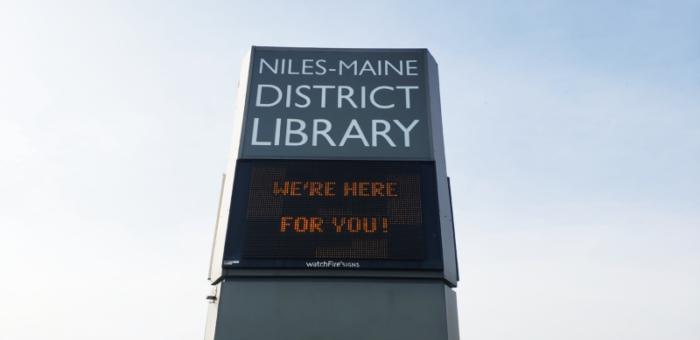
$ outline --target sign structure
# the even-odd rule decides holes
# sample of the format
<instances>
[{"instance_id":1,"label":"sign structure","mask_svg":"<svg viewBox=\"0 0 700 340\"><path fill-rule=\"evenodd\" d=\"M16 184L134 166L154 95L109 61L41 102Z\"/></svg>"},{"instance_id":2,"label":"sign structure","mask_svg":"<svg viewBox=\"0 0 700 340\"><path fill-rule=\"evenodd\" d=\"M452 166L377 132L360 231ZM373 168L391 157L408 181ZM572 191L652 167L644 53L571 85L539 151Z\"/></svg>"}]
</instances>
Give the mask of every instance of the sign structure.
<instances>
[{"instance_id":1,"label":"sign structure","mask_svg":"<svg viewBox=\"0 0 700 340\"><path fill-rule=\"evenodd\" d=\"M451 207L445 170L436 62L425 49L329 49L254 47L243 65L232 148L212 260L211 279L215 281L228 273L236 276L237 270L323 270L324 275L337 276L369 270L391 277L410 270L410 277L441 277L453 286L457 283Z\"/></svg>"},{"instance_id":2,"label":"sign structure","mask_svg":"<svg viewBox=\"0 0 700 340\"><path fill-rule=\"evenodd\" d=\"M457 286L458 278L449 182L446 171L437 63L426 49L340 49L253 47L243 62L234 125L234 134L220 203L209 277L212 285L205 340L240 339L375 339L379 340L458 339L456 295L452 288ZM312 326L298 327L315 319Z\"/></svg>"}]
</instances>

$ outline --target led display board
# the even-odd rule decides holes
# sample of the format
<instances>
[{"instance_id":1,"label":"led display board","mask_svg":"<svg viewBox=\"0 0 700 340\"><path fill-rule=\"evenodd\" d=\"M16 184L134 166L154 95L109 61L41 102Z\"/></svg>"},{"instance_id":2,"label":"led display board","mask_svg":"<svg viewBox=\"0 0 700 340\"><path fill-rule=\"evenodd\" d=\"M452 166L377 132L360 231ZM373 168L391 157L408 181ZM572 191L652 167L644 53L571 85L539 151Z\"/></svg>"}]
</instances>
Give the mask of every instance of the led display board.
<instances>
[{"instance_id":1,"label":"led display board","mask_svg":"<svg viewBox=\"0 0 700 340\"><path fill-rule=\"evenodd\" d=\"M229 227L224 257L224 266L231 268L286 268L391 269L442 269L435 166L432 162L346 161L240 160L238 164L233 192Z\"/></svg>"}]
</instances>

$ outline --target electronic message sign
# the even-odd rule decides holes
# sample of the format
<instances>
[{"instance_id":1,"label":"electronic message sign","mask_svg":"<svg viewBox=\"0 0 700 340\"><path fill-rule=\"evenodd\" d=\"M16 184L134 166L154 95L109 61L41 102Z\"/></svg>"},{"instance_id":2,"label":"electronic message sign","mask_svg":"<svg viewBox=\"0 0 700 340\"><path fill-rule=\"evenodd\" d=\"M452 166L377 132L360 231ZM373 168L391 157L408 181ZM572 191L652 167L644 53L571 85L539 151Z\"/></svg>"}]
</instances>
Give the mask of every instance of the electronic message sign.
<instances>
[{"instance_id":1,"label":"electronic message sign","mask_svg":"<svg viewBox=\"0 0 700 340\"><path fill-rule=\"evenodd\" d=\"M224 258L224 266L236 268L260 267L265 268L369 268L442 269L440 235L434 165L427 162L343 161L238 161L237 182L234 190L227 246Z\"/></svg>"}]
</instances>

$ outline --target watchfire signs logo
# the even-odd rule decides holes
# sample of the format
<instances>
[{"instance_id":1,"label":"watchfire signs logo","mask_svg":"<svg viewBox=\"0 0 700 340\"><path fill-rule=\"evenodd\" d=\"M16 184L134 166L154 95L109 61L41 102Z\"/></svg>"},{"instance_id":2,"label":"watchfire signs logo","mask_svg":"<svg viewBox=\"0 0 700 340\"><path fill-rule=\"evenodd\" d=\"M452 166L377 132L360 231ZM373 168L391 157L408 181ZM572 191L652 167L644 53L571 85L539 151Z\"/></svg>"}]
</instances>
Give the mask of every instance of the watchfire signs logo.
<instances>
[{"instance_id":1,"label":"watchfire signs logo","mask_svg":"<svg viewBox=\"0 0 700 340\"><path fill-rule=\"evenodd\" d=\"M318 261L314 262L306 262L306 266L312 268L360 268L359 262L353 262L333 261Z\"/></svg>"}]
</instances>

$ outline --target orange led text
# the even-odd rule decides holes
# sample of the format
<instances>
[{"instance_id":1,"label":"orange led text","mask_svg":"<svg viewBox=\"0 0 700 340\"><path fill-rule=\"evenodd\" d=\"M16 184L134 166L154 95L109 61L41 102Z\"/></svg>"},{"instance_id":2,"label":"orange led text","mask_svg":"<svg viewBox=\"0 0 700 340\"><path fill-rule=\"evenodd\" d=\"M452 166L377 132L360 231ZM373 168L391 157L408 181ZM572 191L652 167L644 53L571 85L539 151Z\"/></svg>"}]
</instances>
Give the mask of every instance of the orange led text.
<instances>
[{"instance_id":1,"label":"orange led text","mask_svg":"<svg viewBox=\"0 0 700 340\"><path fill-rule=\"evenodd\" d=\"M368 233L373 233L379 230L386 234L388 230L388 218L366 217L331 217L330 222L336 228L332 228L335 232L340 233L344 232L357 233L361 232ZM323 233L322 225L326 223L322 217L294 217L286 216L281 218L280 231L284 233L288 229L293 230L298 233L313 232Z\"/></svg>"},{"instance_id":2,"label":"orange led text","mask_svg":"<svg viewBox=\"0 0 700 340\"><path fill-rule=\"evenodd\" d=\"M285 181L281 182L275 181L273 184L273 194L277 196L336 196L336 182L319 182ZM343 196L378 197L397 197L397 182L343 182Z\"/></svg>"}]
</instances>

